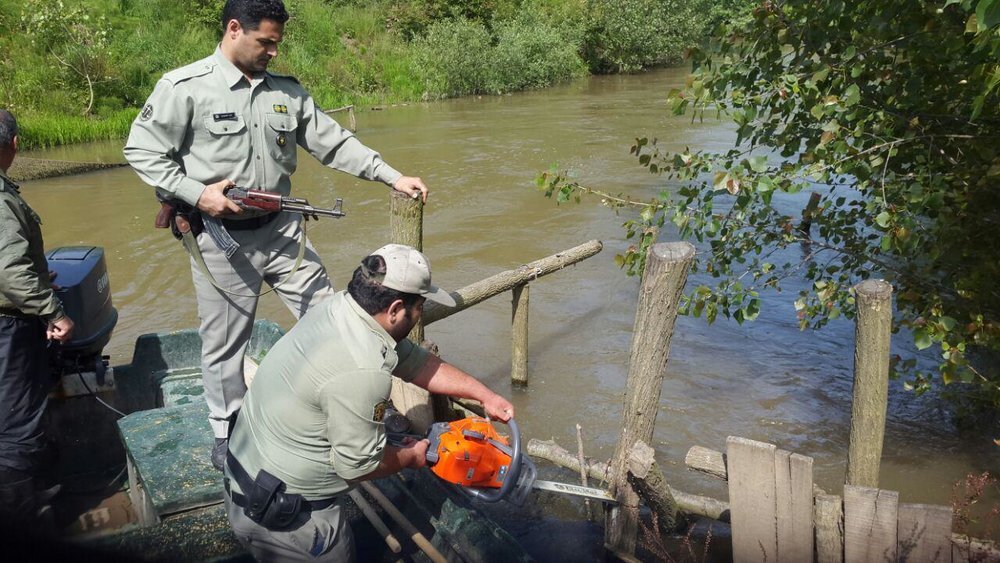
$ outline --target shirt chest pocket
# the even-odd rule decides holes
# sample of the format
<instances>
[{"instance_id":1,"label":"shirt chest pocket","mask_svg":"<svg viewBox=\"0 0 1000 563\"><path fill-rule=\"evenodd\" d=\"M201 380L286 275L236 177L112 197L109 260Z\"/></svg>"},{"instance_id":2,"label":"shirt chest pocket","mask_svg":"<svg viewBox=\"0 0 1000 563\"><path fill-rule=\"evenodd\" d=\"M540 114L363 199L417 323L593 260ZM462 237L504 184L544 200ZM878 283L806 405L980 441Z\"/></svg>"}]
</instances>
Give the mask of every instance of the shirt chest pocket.
<instances>
[{"instance_id":1,"label":"shirt chest pocket","mask_svg":"<svg viewBox=\"0 0 1000 563\"><path fill-rule=\"evenodd\" d=\"M211 115L204 118L205 140L211 154L205 155L206 159L211 162L238 162L245 161L249 156L249 149L246 133L246 124L243 117L239 115L231 115L224 119L217 119Z\"/></svg>"},{"instance_id":2,"label":"shirt chest pocket","mask_svg":"<svg viewBox=\"0 0 1000 563\"><path fill-rule=\"evenodd\" d=\"M293 116L286 114L268 113L266 117L268 128L264 133L269 137L266 141L271 155L277 160L294 162L296 154L297 138L297 122Z\"/></svg>"}]
</instances>

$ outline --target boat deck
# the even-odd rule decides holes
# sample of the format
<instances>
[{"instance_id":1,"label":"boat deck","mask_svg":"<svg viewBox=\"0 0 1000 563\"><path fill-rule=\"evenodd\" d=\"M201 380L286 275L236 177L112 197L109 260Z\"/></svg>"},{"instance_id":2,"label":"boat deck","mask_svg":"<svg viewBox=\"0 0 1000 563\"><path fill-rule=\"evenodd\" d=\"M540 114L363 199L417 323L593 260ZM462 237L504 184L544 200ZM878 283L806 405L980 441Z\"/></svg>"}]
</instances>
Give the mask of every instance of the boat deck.
<instances>
[{"instance_id":1,"label":"boat deck","mask_svg":"<svg viewBox=\"0 0 1000 563\"><path fill-rule=\"evenodd\" d=\"M128 471L128 495L134 516L128 525L112 531L78 538L82 547L122 557L145 560L234 561L250 560L231 532L222 502L222 475L210 464L210 452L214 442L207 420L208 411L202 396L200 361L201 342L196 330L139 336L131 364L114 368L116 405L127 414L116 421L117 437ZM379 480L375 484L450 561L531 561L517 541L467 501L423 470ZM378 510L403 546L401 554L392 553L352 501L346 510L355 533L359 561L424 561L427 557L383 511ZM257 321L247 354L247 372L251 378L257 364L283 332L275 323Z\"/></svg>"}]
</instances>

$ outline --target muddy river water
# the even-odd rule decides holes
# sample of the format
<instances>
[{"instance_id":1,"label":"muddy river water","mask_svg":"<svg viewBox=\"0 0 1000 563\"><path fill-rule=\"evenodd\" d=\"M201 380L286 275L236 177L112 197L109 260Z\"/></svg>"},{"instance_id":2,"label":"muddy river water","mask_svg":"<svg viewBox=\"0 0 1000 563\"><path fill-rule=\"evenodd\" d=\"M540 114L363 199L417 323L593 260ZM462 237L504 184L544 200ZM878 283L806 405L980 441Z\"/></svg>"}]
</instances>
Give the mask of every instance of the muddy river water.
<instances>
[{"instance_id":1,"label":"muddy river water","mask_svg":"<svg viewBox=\"0 0 1000 563\"><path fill-rule=\"evenodd\" d=\"M605 459L612 454L618 434L638 283L618 269L612 258L627 246L619 217L593 199L558 207L534 186L535 175L555 164L572 171L588 185L645 199L663 190L662 181L639 167L627 150L636 136L656 137L671 147L728 148L734 140L727 123L670 117L664 99L669 88L683 83L685 69L668 69L635 76L596 77L539 92L411 105L358 113L358 136L404 173L421 176L433 191L425 212L424 243L438 286L456 288L595 238L604 242L604 251L591 259L534 283L531 290L529 387L525 390L510 389L510 293L427 327L443 356L513 398L525 437L551 439L575 452L577 423L582 425L587 455ZM819 332L798 330L792 303L798 288L767 294L760 319L744 326L723 319L710 326L700 319L681 317L677 322L656 427L657 458L673 487L725 499L725 485L684 469L684 453L695 444L723 451L727 435L736 435L771 442L784 449L814 457L817 485L837 493L845 473L853 371L853 323L837 320ZM121 316L109 349L113 364L128 363L136 335L197 326L189 264L179 243L165 231L151 228L157 207L152 191L127 167L82 175L24 183L24 194L43 218L47 246L98 245L106 249L114 302ZM932 397L915 398L892 381L880 486L899 491L901 502L951 504L954 484L970 472L1000 471L1000 452L987 436L963 436L953 428L945 409ZM362 256L388 241L388 189L324 168L303 152L292 193L322 207L342 196L347 218L310 223L309 233L339 289ZM120 141L41 151L28 156L91 161L122 161ZM272 295L262 300L258 315L289 327L293 318ZM578 513L579 502L549 498L550 509ZM803 208L807 194L783 201L792 214ZM574 478L567 471L549 477Z\"/></svg>"}]
</instances>

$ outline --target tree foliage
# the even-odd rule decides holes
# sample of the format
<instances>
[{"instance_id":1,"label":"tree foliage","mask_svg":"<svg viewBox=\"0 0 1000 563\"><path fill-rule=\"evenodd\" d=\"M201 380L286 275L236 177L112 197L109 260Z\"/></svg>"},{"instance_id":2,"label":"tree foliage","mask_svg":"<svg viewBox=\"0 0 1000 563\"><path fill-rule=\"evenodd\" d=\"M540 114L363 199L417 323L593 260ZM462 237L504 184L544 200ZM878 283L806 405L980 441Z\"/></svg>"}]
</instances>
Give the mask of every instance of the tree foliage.
<instances>
[{"instance_id":1,"label":"tree foliage","mask_svg":"<svg viewBox=\"0 0 1000 563\"><path fill-rule=\"evenodd\" d=\"M109 54L108 50L110 26L105 17L93 15L82 6L67 6L61 1L29 0L23 8L22 24L32 43L49 55L50 65L65 71L63 79L69 82L79 81L86 90L88 98L87 104L81 112L85 115L90 114L95 101L95 83L107 81Z\"/></svg>"},{"instance_id":2,"label":"tree foliage","mask_svg":"<svg viewBox=\"0 0 1000 563\"><path fill-rule=\"evenodd\" d=\"M710 251L699 256L699 266L718 282L696 288L687 295L688 312L714 320L718 314L743 322L757 316L762 288L779 288L791 276L809 283L796 302L801 327L821 327L834 317L855 314L851 287L866 277L885 277L896 289L896 327L909 329L919 350L935 346L940 350L939 381L979 384L976 397L992 407L1000 405L1000 379L985 358L1000 348L1000 244L996 235L1000 222L1000 97L1000 0L940 0L768 1L754 11L752 25L726 28L693 57L693 71L684 88L669 93L672 111L697 118L726 115L736 124L737 145L726 153L660 149L655 140L639 139L632 148L641 165L682 187L645 204L603 194L611 205L637 205L641 214L625 224L628 234L640 241L618 259L631 273L641 269L646 248L662 226L672 222L682 236L706 242ZM564 201L590 190L554 171L539 177L545 191ZM896 358L895 369L908 375L907 384L920 393L938 378L917 369L913 358ZM806 192L817 194L810 233L799 229L790 201L802 208ZM773 263L776 250L803 244L803 260Z\"/></svg>"}]
</instances>

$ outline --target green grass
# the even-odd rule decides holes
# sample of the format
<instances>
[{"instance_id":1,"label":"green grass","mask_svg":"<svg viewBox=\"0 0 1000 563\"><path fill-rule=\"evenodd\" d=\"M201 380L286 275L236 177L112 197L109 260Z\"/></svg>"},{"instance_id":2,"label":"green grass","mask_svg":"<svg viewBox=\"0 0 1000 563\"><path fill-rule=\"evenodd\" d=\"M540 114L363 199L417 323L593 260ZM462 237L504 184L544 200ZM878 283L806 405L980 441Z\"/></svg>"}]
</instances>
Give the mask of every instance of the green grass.
<instances>
[{"instance_id":1,"label":"green grass","mask_svg":"<svg viewBox=\"0 0 1000 563\"><path fill-rule=\"evenodd\" d=\"M649 3L684 6L680 0L494 0L476 3L465 0L284 0L291 15L273 70L298 77L324 109L352 105L362 108L469 94L495 94L546 86L587 73L587 69L614 66L587 58L589 53L636 59L638 66L667 59L670 53L641 51L609 55L608 49L627 34L623 31L603 45L592 44L606 39L593 29L607 29L606 14L615 14L619 2L641 7ZM22 147L33 148L125 137L132 119L163 73L211 54L221 33L216 19L224 0L0 0L0 106L14 111L22 125ZM671 30L670 50L680 50L698 30L689 6L683 19L667 14L671 25L634 17L620 27L641 38L655 31ZM698 6L710 5L726 13L722 0L690 0ZM57 56L85 73L87 78L57 61ZM88 77L93 85L94 102L87 111L91 95Z\"/></svg>"},{"instance_id":2,"label":"green grass","mask_svg":"<svg viewBox=\"0 0 1000 563\"><path fill-rule=\"evenodd\" d=\"M20 132L21 148L26 150L102 140L120 139L126 136L138 110L130 108L121 110L100 118L45 114L26 114L18 119Z\"/></svg>"}]
</instances>

